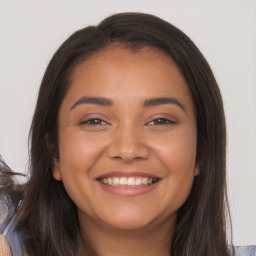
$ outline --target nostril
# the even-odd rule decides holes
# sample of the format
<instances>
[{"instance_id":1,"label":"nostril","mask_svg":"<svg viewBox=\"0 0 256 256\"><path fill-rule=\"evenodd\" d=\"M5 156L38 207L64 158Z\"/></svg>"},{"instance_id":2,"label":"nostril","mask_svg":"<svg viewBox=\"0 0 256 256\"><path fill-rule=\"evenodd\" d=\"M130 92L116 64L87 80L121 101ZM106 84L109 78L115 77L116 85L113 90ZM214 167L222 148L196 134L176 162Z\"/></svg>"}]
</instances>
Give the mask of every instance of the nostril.
<instances>
[{"instance_id":1,"label":"nostril","mask_svg":"<svg viewBox=\"0 0 256 256\"><path fill-rule=\"evenodd\" d=\"M129 122L130 123L125 122L125 124L119 126L115 131L108 147L107 152L109 157L115 159L120 159L124 161L129 162L135 159L140 159L147 158L149 154L149 149L147 146L147 141L144 141L144 136L141 135L142 131L139 130L137 126L135 127L133 123Z\"/></svg>"},{"instance_id":2,"label":"nostril","mask_svg":"<svg viewBox=\"0 0 256 256\"><path fill-rule=\"evenodd\" d=\"M131 146L119 147L112 145L111 145L108 151L109 158L110 157L116 159L120 159L128 162L137 159L143 159L147 158L149 154L149 150L144 146Z\"/></svg>"}]
</instances>

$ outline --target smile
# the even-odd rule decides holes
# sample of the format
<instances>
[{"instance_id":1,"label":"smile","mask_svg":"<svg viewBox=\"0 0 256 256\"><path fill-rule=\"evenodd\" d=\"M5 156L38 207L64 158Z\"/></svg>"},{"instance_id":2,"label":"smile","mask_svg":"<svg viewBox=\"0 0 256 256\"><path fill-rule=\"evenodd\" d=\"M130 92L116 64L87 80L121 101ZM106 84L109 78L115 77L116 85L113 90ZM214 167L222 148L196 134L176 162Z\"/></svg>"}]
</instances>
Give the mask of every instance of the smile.
<instances>
[{"instance_id":1,"label":"smile","mask_svg":"<svg viewBox=\"0 0 256 256\"><path fill-rule=\"evenodd\" d=\"M160 180L158 179L160 178L144 177L107 177L103 178L100 178L99 180L102 184L112 186L134 186L132 187L141 186L148 186L153 184Z\"/></svg>"}]
</instances>

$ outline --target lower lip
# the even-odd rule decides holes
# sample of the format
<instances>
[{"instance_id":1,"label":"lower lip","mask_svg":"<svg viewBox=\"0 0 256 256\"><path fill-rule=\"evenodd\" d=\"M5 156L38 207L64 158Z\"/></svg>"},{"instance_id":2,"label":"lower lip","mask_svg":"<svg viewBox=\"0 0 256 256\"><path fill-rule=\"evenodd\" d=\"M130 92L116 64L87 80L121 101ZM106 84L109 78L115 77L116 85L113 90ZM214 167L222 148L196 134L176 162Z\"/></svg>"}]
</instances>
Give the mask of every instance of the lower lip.
<instances>
[{"instance_id":1,"label":"lower lip","mask_svg":"<svg viewBox=\"0 0 256 256\"><path fill-rule=\"evenodd\" d=\"M101 189L107 192L122 196L137 196L148 193L155 189L158 185L160 182L160 180L150 185L133 187L131 186L116 186L106 185L97 180L98 183Z\"/></svg>"}]
</instances>

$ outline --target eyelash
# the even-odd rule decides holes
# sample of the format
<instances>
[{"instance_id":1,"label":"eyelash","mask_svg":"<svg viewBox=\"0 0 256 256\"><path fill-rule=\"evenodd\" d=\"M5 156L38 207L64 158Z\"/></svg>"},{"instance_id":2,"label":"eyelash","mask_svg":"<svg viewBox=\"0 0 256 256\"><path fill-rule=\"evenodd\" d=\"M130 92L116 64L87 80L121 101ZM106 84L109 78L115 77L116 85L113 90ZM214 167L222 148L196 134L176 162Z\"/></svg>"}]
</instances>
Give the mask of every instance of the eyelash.
<instances>
[{"instance_id":1,"label":"eyelash","mask_svg":"<svg viewBox=\"0 0 256 256\"><path fill-rule=\"evenodd\" d=\"M147 125L155 125L159 126L164 125L171 125L176 124L176 122L165 118L157 118L147 123Z\"/></svg>"},{"instance_id":2,"label":"eyelash","mask_svg":"<svg viewBox=\"0 0 256 256\"><path fill-rule=\"evenodd\" d=\"M155 125L159 126L166 125L171 125L176 124L176 122L165 118L157 118L147 123L147 125L151 125L149 126ZM99 118L92 118L87 120L86 120L79 123L79 125L90 125L101 126L109 124L105 121Z\"/></svg>"},{"instance_id":3,"label":"eyelash","mask_svg":"<svg viewBox=\"0 0 256 256\"><path fill-rule=\"evenodd\" d=\"M86 120L79 123L79 125L88 125L101 126L109 124L105 121L99 118L93 118Z\"/></svg>"}]
</instances>

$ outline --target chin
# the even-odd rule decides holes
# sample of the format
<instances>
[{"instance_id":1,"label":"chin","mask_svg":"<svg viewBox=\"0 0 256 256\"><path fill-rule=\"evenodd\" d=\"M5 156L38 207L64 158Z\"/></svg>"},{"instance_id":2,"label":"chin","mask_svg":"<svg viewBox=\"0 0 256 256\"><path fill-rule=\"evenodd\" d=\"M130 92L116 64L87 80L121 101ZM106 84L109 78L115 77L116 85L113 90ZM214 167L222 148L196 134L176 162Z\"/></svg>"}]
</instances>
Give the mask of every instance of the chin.
<instances>
[{"instance_id":1,"label":"chin","mask_svg":"<svg viewBox=\"0 0 256 256\"><path fill-rule=\"evenodd\" d=\"M152 211L150 215L149 212L144 209L140 210L136 209L129 209L125 208L127 209L113 209L109 212L104 212L100 217L103 222L115 228L127 230L134 230L149 226L156 218L157 217L152 214Z\"/></svg>"},{"instance_id":2,"label":"chin","mask_svg":"<svg viewBox=\"0 0 256 256\"><path fill-rule=\"evenodd\" d=\"M120 218L122 219L117 219L113 221L106 221L105 219L105 223L106 223L114 228L124 230L136 230L144 228L148 226L150 222L146 222L144 219L144 221L136 219L126 218Z\"/></svg>"}]
</instances>

